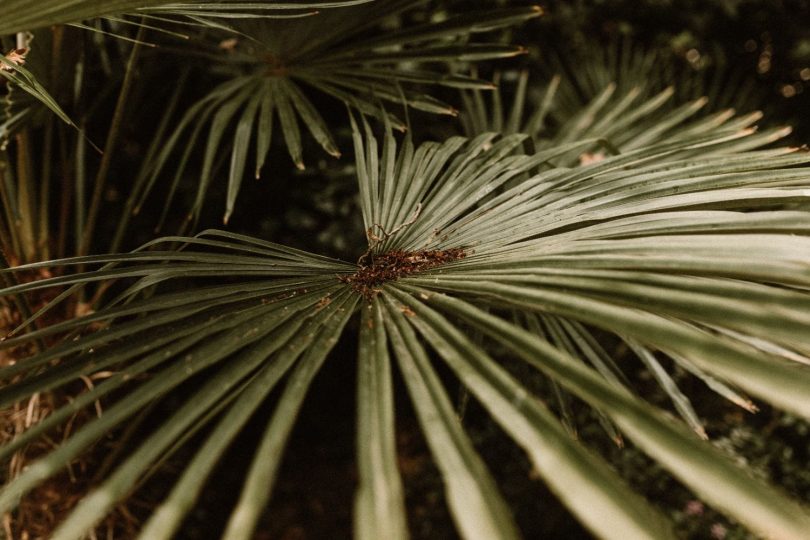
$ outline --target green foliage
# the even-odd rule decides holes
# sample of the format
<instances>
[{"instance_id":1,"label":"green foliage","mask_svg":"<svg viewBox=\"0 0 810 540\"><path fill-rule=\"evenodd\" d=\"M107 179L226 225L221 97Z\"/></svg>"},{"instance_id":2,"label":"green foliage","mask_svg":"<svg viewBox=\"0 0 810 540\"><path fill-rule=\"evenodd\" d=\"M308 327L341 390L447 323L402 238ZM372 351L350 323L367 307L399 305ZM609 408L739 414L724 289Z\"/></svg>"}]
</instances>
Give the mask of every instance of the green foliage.
<instances>
[{"instance_id":1,"label":"green foliage","mask_svg":"<svg viewBox=\"0 0 810 540\"><path fill-rule=\"evenodd\" d=\"M315 9L348 6L373 1L371 0L357 0L302 2L247 2L236 0L177 2L167 2L163 0L82 0L71 2L60 0L44 0L38 3L35 10L26 0L8 0L3 4L0 34L28 31L53 24L78 22L84 19L125 13L150 14L188 17L198 21L207 18L225 18L304 16L313 14Z\"/></svg>"},{"instance_id":2,"label":"green foliage","mask_svg":"<svg viewBox=\"0 0 810 540\"><path fill-rule=\"evenodd\" d=\"M728 402L752 413L760 402L810 420L810 325L809 154L806 149L772 146L789 132L782 128L755 130L760 114L698 113L706 99L672 105L674 90L642 80L653 55L628 56L621 79L555 77L536 87L528 71L503 91L468 75L469 62L507 56L521 50L511 45L465 43L469 36L536 17L536 8L513 8L413 22L410 1L382 0L309 18L270 20L241 17L206 28L191 40L220 83L183 111L175 130L169 128L180 90L170 104L124 206L140 208L163 170L175 174L167 191L191 193L198 218L221 160L229 159L225 221L234 211L251 147L257 175L269 153L275 118L296 166L304 163L300 121L324 150L337 155L337 139L303 86L342 100L353 145L358 204L368 247L355 264L228 230L157 238L128 253L74 256L4 268L1 296L22 304L17 327L0 345L4 350L39 349L30 356L0 368L0 405L8 407L45 392L66 392L78 381L103 373L105 377L0 447L1 461L56 431L68 435L0 488L0 514L14 512L35 490L90 450L97 439L120 432L142 415L150 419L52 534L56 540L82 539L175 455L187 454L140 531L141 539L175 538L211 483L212 475L249 425L257 427L239 493L220 533L227 539L253 538L268 506L293 429L323 365L341 360L339 342L356 343L356 430L357 485L354 500L354 535L359 538L409 538L405 490L397 456L398 388L407 396L443 484L449 514L464 538L519 538L521 528L450 398L456 381L527 456L535 473L590 532L605 538L671 538L678 530L670 516L640 493L577 434L574 404L590 407L611 441L628 442L710 506L761 536L802 539L810 528L810 515L803 503L783 493L777 478L757 473L707 440L704 412L682 383L684 372ZM404 105L406 114L450 112L450 106L421 92L424 85L462 90L464 135L423 142L382 105ZM123 46L128 64L104 150L112 151L130 95L140 45ZM41 325L78 297L96 309ZM104 401L104 413L72 429L74 414ZM202 173L190 181L183 169L194 154L202 158ZM97 3L83 2L66 20L99 14ZM520 371L548 383L549 396L538 391ZM649 374L651 384L639 385L632 374L638 364ZM191 132L178 163L170 161L186 132ZM190 2L163 8L192 17ZM153 406L172 402L168 415L148 415ZM105 157L98 168L96 194L106 179ZM652 394L667 396L668 410L651 402ZM114 11L147 7L123 1ZM23 126L14 148L34 129ZM22 17L6 25L38 25ZM41 21L64 21L58 10Z\"/></svg>"},{"instance_id":3,"label":"green foliage","mask_svg":"<svg viewBox=\"0 0 810 540\"><path fill-rule=\"evenodd\" d=\"M594 143L584 140L529 155L513 155L526 135L488 135L414 147L408 138L399 152L390 130L378 155L375 137L355 131L361 202L371 244L369 257L398 249L413 255L460 245L470 253L460 261L392 282L373 284L370 302L334 275L351 274L353 266L247 238L212 231L197 238L167 238L162 242L185 242L181 251L142 251L125 256L91 257L44 264L107 264L102 269L13 287L6 294L51 286L123 278L138 278L118 298L135 300L144 289L177 277L242 276L243 282L150 297L7 341L8 345L101 321L125 321L43 353L0 373L6 378L31 375L3 390L4 404L68 382L79 376L115 366L118 374L3 449L5 455L89 403L148 370L156 376L129 390L127 396L9 484L0 496L4 511L103 433L198 372L206 371L206 383L75 511L54 537L75 538L94 524L187 430L214 429L183 478L199 483L213 459L236 433L233 420L207 427L219 414L238 415L242 424L285 372L293 370L264 436L227 534L243 538L253 529L275 473L282 448L309 383L357 305L365 305L360 357L364 399L390 404L388 369L367 377L365 364L385 362L388 339L446 484L450 508L465 535L508 536L510 516L458 423L425 347L433 349L531 457L538 472L594 532L609 514L616 534L661 535L663 519L575 441L525 389L451 321L457 318L475 327L585 401L603 412L625 435L703 497L757 531L799 538L808 523L803 511L770 488L749 478L723 456L634 396L622 383L587 366L596 357L588 327L614 332L655 365L653 351L660 351L698 372L733 384L761 398L808 418L808 371L775 351L777 346L808 354L801 333L807 311L803 274L792 270L804 214L771 208L804 201L804 190L792 187L806 177L807 154L781 149L740 152L736 149L766 142L732 124L681 141L661 143L572 169L553 166L555 159ZM363 478L384 474L392 497L398 492L394 471L374 464L391 461L392 415L382 409L379 426L360 447ZM378 509L361 484L357 513L382 528L401 522L401 499ZM171 536L180 516L171 496L148 526L152 538ZM528 316L537 312L564 333L554 339L511 322L511 309ZM79 353L63 368L37 373L38 365ZM185 512L193 502L182 480L175 492ZM363 417L376 405L359 403ZM163 515L176 517L159 527ZM773 308L785 315L774 321ZM490 306L492 315L474 304Z\"/></svg>"},{"instance_id":4,"label":"green foliage","mask_svg":"<svg viewBox=\"0 0 810 540\"><path fill-rule=\"evenodd\" d=\"M491 88L491 83L458 75L450 75L429 66L464 61L478 61L521 54L523 48L498 44L466 44L471 34L495 29L540 15L537 8L514 8L461 15L440 22L400 28L373 37L363 37L368 29L419 4L411 0L381 0L372 4L327 12L314 19L250 20L234 24L240 36L225 52L220 45L232 34L216 34L205 51L215 70L229 77L189 108L161 150L146 180L143 196L147 195L183 137L190 131L179 165L174 167L173 194L192 150L208 125L205 152L192 214L198 217L222 146L232 147L224 218L225 224L231 216L247 165L250 147L255 145L252 171L259 178L271 146L274 124L278 124L290 155L297 168L304 169L301 122L327 154L340 158L340 152L330 130L318 109L303 91L301 85L314 88L368 114L380 114L379 100L389 101L437 114L457 114L452 107L430 96L408 88L414 83L458 87ZM393 116L387 117L398 129L405 130L405 124ZM403 70L403 63L420 67Z\"/></svg>"}]
</instances>

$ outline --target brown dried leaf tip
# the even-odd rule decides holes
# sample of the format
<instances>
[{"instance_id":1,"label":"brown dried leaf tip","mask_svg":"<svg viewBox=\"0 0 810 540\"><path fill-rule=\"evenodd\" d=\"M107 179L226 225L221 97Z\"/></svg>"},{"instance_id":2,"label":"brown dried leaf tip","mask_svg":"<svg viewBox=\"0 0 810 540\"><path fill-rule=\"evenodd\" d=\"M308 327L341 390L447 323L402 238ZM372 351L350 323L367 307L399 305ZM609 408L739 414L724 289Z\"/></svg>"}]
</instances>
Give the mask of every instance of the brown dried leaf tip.
<instances>
[{"instance_id":1,"label":"brown dried leaf tip","mask_svg":"<svg viewBox=\"0 0 810 540\"><path fill-rule=\"evenodd\" d=\"M7 62L0 63L0 70L10 72L14 71L14 66L21 66L25 64L26 58L28 52L28 48L17 48L12 50L4 56Z\"/></svg>"},{"instance_id":2,"label":"brown dried leaf tip","mask_svg":"<svg viewBox=\"0 0 810 540\"><path fill-rule=\"evenodd\" d=\"M367 299L374 297L379 291L379 287L386 282L395 281L399 278L423 271L451 262L462 259L468 254L464 248L451 248L446 250L423 250L415 251L393 250L380 255L370 255L361 259L358 263L359 270L354 274L337 278L342 282L350 284L354 290L361 294ZM365 264L366 259L370 259L370 264Z\"/></svg>"}]
</instances>

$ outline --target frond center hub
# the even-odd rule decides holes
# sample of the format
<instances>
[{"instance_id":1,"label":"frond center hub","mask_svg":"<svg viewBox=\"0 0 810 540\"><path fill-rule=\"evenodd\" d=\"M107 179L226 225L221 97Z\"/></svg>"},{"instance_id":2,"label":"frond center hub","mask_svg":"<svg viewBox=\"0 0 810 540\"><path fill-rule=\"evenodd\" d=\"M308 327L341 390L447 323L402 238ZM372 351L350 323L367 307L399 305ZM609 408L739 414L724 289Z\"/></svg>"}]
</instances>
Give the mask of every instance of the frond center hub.
<instances>
[{"instance_id":1,"label":"frond center hub","mask_svg":"<svg viewBox=\"0 0 810 540\"><path fill-rule=\"evenodd\" d=\"M450 248L445 250L422 250L416 251L392 250L382 254L371 254L362 258L358 263L358 270L354 274L339 277L340 281L350 284L354 290L369 299L376 295L383 284L413 274L464 258L468 254L464 248Z\"/></svg>"}]
</instances>

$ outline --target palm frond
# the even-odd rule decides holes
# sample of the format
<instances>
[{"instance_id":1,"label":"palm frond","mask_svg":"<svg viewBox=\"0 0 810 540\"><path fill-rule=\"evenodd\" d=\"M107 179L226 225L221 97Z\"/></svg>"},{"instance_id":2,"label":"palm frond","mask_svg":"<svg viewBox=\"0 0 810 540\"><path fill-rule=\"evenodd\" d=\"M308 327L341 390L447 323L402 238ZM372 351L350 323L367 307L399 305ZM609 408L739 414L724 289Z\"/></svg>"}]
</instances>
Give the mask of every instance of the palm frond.
<instances>
[{"instance_id":1,"label":"palm frond","mask_svg":"<svg viewBox=\"0 0 810 540\"><path fill-rule=\"evenodd\" d=\"M456 115L456 109L415 88L414 83L455 87L492 88L490 83L474 78L448 74L435 66L512 56L524 52L524 48L496 43L467 44L470 35L503 27L538 16L539 7L507 8L455 16L444 21L411 26L401 23L397 29L380 34L377 28L381 22L408 11L418 3L411 0L381 0L372 4L325 12L306 20L247 20L234 23L240 37L233 39L234 46L224 50L219 46L227 34L218 34L204 43L206 60L229 77L188 109L150 167L139 191L141 200L148 195L174 152L182 149L183 157L175 175L175 185L183 173L189 154L204 131L208 132L196 200L190 212L198 216L214 173L215 157L223 146L232 147L224 222L232 215L251 147L255 148L255 164L252 168L257 179L265 165L276 121L292 160L299 169L304 169L302 126L328 154L338 157L340 152L329 127L304 88L312 88L366 114L383 117L399 129L405 129L404 123L379 108L379 101L386 101L433 113Z\"/></svg>"},{"instance_id":2,"label":"palm frond","mask_svg":"<svg viewBox=\"0 0 810 540\"><path fill-rule=\"evenodd\" d=\"M719 327L766 342L804 358L808 345L801 338L807 325L806 280L788 270L805 275L808 264L804 236L793 234L807 218L787 209L804 201L807 178L808 153L794 149L748 150L769 142L774 133L760 137L731 119L714 127L569 169L554 166L556 156L576 155L589 141L551 147L532 156L512 155L525 135L494 137L487 134L466 142L450 141L432 150L436 169L414 174L405 161L360 172L368 187L360 193L373 217L376 207L385 208L385 192L402 179L419 178L407 191L386 214L399 216L385 225L367 219L372 243L383 237L374 252L424 253L463 248L467 255L420 275L405 275L388 286L416 328L435 327L423 303L466 321L545 373L573 394L606 414L627 436L707 500L761 533L800 537L808 522L806 511L769 488L762 488L782 502L772 506L772 499L752 500L745 475L711 448L645 405L638 404L657 429L672 430L670 435L643 433L641 416L634 417L632 429L626 427L627 418L600 399L591 399L584 387L573 388L571 373L552 375L539 344L600 384L599 395L631 395L612 377L603 380L605 369L594 371L550 342L497 316L505 310L554 316L572 326L606 330L631 343L659 380L694 430L703 433L698 415L651 352L657 351L692 364L705 376L720 379L796 414L809 418L810 373L802 361L764 352L718 331ZM598 232L626 222L632 238ZM585 289L574 283L595 274L608 279ZM787 229L764 227L761 220L782 219ZM744 405L747 401L723 383L722 391ZM698 485L712 469L715 486ZM492 316L473 306L470 301L496 311ZM539 345L528 351L520 335ZM530 176L540 163L552 169ZM725 230L726 218L737 224ZM664 233L658 226L675 228ZM661 447L668 438L671 449Z\"/></svg>"},{"instance_id":3,"label":"palm frond","mask_svg":"<svg viewBox=\"0 0 810 540\"><path fill-rule=\"evenodd\" d=\"M717 98L717 86L734 88L734 84L722 85L722 73L709 83L704 75L682 67L658 50L646 50L626 41L607 46L588 46L585 51L571 52L561 58L553 55L538 63L538 71L545 74L546 85L530 80L528 71L495 74L499 87L493 90L489 99L478 89L463 90L464 109L461 118L465 133L470 136L485 132L524 133L531 135L536 150L586 139L599 139L589 151L572 154L558 164L574 164L579 160L587 163L617 153L649 146L660 142L681 140L712 131L729 120L734 114L735 108L750 111L755 107L740 95L739 102L720 102ZM760 120L762 113L752 112L737 119L735 125L741 128Z\"/></svg>"},{"instance_id":4,"label":"palm frond","mask_svg":"<svg viewBox=\"0 0 810 540\"><path fill-rule=\"evenodd\" d=\"M408 538L408 533L402 482L397 465L395 417L391 361L389 354L383 307L379 299L362 306L360 329L358 340L357 417L357 461L359 484L356 492L354 521L356 537L366 540L389 538L396 540Z\"/></svg>"},{"instance_id":5,"label":"palm frond","mask_svg":"<svg viewBox=\"0 0 810 540\"><path fill-rule=\"evenodd\" d=\"M36 10L26 3L13 1L4 3L0 25L0 36L15 33L22 36L29 31L56 24L68 24L74 27L115 37L122 40L154 46L152 43L145 43L116 31L106 31L94 26L81 23L83 19L104 16L114 24L128 24L182 37L186 36L161 27L151 26L144 21L155 16L160 24L175 23L187 18L194 20L199 26L231 31L230 26L215 22L219 19L306 17L317 14L316 9L353 6L374 0L348 0L332 2L308 2L304 3L274 2L243 2L234 0L193 2L182 2L118 0L114 2L83 1L67 3L63 0L51 0L37 4ZM77 127L36 77L23 66L28 46L18 46L5 55L0 50L0 76L8 80L11 88L18 88L31 96L71 126ZM8 102L0 119L0 141L4 140L32 112L29 107L20 107L16 99L13 110ZM139 14L143 17L139 23L113 15L126 13Z\"/></svg>"},{"instance_id":6,"label":"palm frond","mask_svg":"<svg viewBox=\"0 0 810 540\"><path fill-rule=\"evenodd\" d=\"M27 49L15 49L8 55L0 54L0 75L16 87L29 94L53 112L64 122L74 127L77 127L50 94L30 71L23 67L24 62L20 60L14 60L14 53L28 53ZM3 124L0 124L0 136L4 141L13 129L13 125L20 121L20 117L29 114L24 108L7 118L3 118Z\"/></svg>"},{"instance_id":7,"label":"palm frond","mask_svg":"<svg viewBox=\"0 0 810 540\"><path fill-rule=\"evenodd\" d=\"M636 43L630 35L616 36L603 44L595 40L579 40L575 43L567 43L564 49L552 43L542 52L535 68L547 79L555 75L562 75L557 107L569 113L574 112L597 97L609 85L615 85L617 95L624 95L635 89L650 97L672 86L679 104L690 102L705 96L709 99L707 106L712 113L731 108L745 112L763 107L763 95L757 95L754 82L746 77L743 71L730 68L720 50L694 50L691 55L666 47L654 48Z\"/></svg>"},{"instance_id":8,"label":"palm frond","mask_svg":"<svg viewBox=\"0 0 810 540\"><path fill-rule=\"evenodd\" d=\"M353 265L240 235L210 231L193 238L169 237L130 254L75 258L14 268L5 273L56 265L99 268L2 289L2 294L123 280L117 296L98 313L7 340L3 346L66 335L62 343L1 371L0 403L10 403L104 369L113 375L0 450L2 458L67 421L73 413L103 397L111 402L102 416L86 424L0 490L0 511L5 512L99 438L195 376L197 382L177 411L148 433L61 525L54 538L79 538L194 434L201 443L143 532L144 538L171 538L199 497L209 474L241 429L270 396L278 396L274 410L267 415L242 492L224 533L229 538L249 538L266 506L291 429L312 380L359 308L357 406L359 483L355 499L355 528L359 537L407 537L402 482L396 467L393 366L395 362L444 483L451 515L464 538L511 538L520 533L496 485L452 408L436 364L439 358L528 456L539 475L591 532L609 538L673 536L672 525L590 449L570 436L571 417L558 418L508 367L521 361L564 391L598 411L613 438L625 437L709 503L763 536L803 539L810 525L807 508L749 473L702 438L701 413L672 381L668 358L747 410L755 409L745 394L810 419L810 344L805 337L810 309L810 249L806 208L810 153L792 148L762 148L780 135L749 130L750 117L687 127L678 135L587 164L559 165L561 161L588 151L597 140L576 140L524 155L525 134L486 134L415 146L408 135L400 145L389 122L380 145L364 118L352 117L360 199L370 249ZM622 358L611 358L599 342L600 331L624 341L656 377L687 422L678 421L637 394ZM186 290L170 289L182 277Z\"/></svg>"},{"instance_id":9,"label":"palm frond","mask_svg":"<svg viewBox=\"0 0 810 540\"><path fill-rule=\"evenodd\" d=\"M375 0L356 0L293 2L224 0L216 1L189 1L171 2L164 0L116 0L110 1L84 0L69 2L62 0L44 0L38 3L35 10L26 0L9 0L3 4L0 21L0 35L32 30L51 25L77 22L82 20L111 15L131 13L170 16L193 17L198 20L205 18L280 17L312 14L315 9L350 6Z\"/></svg>"}]
</instances>

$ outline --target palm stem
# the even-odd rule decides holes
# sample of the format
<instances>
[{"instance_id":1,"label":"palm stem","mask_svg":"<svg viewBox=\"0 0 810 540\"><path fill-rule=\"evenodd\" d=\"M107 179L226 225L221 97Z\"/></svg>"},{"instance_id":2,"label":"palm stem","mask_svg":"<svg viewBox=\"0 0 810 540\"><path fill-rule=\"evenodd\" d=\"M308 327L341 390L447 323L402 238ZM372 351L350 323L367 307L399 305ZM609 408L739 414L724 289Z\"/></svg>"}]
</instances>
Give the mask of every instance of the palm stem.
<instances>
[{"instance_id":1,"label":"palm stem","mask_svg":"<svg viewBox=\"0 0 810 540\"><path fill-rule=\"evenodd\" d=\"M112 160L113 151L118 140L124 115L129 107L129 97L134 80L135 66L138 60L146 28L140 26L129 57L123 82L118 98L105 145L104 152L95 180L94 190L81 241L78 251L78 255L86 255L89 251L107 178Z\"/></svg>"}]
</instances>

